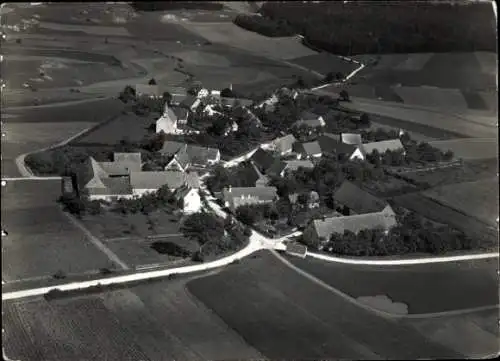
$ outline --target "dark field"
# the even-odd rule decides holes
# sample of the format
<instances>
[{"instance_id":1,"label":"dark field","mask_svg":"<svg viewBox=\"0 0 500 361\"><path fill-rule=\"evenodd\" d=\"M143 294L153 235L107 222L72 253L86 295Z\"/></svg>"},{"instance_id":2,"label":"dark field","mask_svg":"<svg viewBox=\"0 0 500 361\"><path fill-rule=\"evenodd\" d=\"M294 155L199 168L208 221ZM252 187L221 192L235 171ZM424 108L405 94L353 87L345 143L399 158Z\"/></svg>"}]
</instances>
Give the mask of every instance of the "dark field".
<instances>
[{"instance_id":1,"label":"dark field","mask_svg":"<svg viewBox=\"0 0 500 361\"><path fill-rule=\"evenodd\" d=\"M61 186L59 180L34 181L27 180L7 182L6 186L2 188L2 227L6 228L9 234L2 238L3 277L6 281L45 276L51 276L60 270L66 273L79 273L97 270L104 267L113 268L109 259L95 246L91 243L81 231L68 222L59 207L55 203L60 194Z\"/></svg>"},{"instance_id":2,"label":"dark field","mask_svg":"<svg viewBox=\"0 0 500 361\"><path fill-rule=\"evenodd\" d=\"M384 319L360 308L292 271L268 253L263 253L253 258L248 259L215 275L193 281L188 284L188 290L210 308L249 343L271 359L354 359L375 358L452 357L456 353L431 342L413 330L397 322Z\"/></svg>"},{"instance_id":3,"label":"dark field","mask_svg":"<svg viewBox=\"0 0 500 361\"><path fill-rule=\"evenodd\" d=\"M212 360L235 359L262 359L262 355L248 345L216 316L190 296L185 290L183 280L173 280L154 283L123 290L108 292L100 295L50 301L38 299L28 302L5 304L4 339L5 351L9 357L33 360L96 360L101 359L122 361L127 360Z\"/></svg>"},{"instance_id":4,"label":"dark field","mask_svg":"<svg viewBox=\"0 0 500 361\"><path fill-rule=\"evenodd\" d=\"M335 288L355 298L362 296L386 295L394 302L401 302L407 304L409 314L431 313L487 306L498 304L498 292L496 271L498 260L481 260L463 263L455 263L433 264L410 266L385 266L387 267L349 265L327 262L310 258L286 257L289 261L303 270Z\"/></svg>"}]
</instances>

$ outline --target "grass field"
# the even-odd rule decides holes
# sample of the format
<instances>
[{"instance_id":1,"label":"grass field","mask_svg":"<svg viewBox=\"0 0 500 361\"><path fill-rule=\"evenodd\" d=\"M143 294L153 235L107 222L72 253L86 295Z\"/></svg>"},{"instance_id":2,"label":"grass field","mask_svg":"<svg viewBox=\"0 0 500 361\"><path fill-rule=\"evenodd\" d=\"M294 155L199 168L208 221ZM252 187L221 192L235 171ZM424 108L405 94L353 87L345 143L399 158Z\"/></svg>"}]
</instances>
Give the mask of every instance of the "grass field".
<instances>
[{"instance_id":1,"label":"grass field","mask_svg":"<svg viewBox=\"0 0 500 361\"><path fill-rule=\"evenodd\" d=\"M481 250L498 250L498 234L497 229L487 225L465 214L436 202L420 193L411 193L393 198L394 203L399 206L406 208L434 221L445 224L462 231L470 237L478 241Z\"/></svg>"},{"instance_id":2,"label":"grass field","mask_svg":"<svg viewBox=\"0 0 500 361\"><path fill-rule=\"evenodd\" d=\"M410 87L402 86L400 87L394 87L393 91L402 99L405 104L412 105L422 106L426 107L443 108L458 112L466 110L468 108L467 103L459 89L443 89L432 87L423 86L419 87Z\"/></svg>"},{"instance_id":3,"label":"grass field","mask_svg":"<svg viewBox=\"0 0 500 361\"><path fill-rule=\"evenodd\" d=\"M359 66L357 64L348 62L339 57L329 53L324 52L320 53L306 56L302 57L298 57L291 60L294 63L302 66L316 71L324 74L340 72L344 75L348 75Z\"/></svg>"},{"instance_id":4,"label":"grass field","mask_svg":"<svg viewBox=\"0 0 500 361\"><path fill-rule=\"evenodd\" d=\"M461 158L467 160L498 158L498 138L466 138L464 139L459 139L443 140L430 142L431 145L444 151L449 149L453 151L455 158Z\"/></svg>"},{"instance_id":5,"label":"grass field","mask_svg":"<svg viewBox=\"0 0 500 361\"><path fill-rule=\"evenodd\" d=\"M246 343L209 310L192 298L184 289L185 280L171 280L98 295L71 299L63 299L49 302L39 299L31 301L6 304L4 326L6 330L4 339L5 351L9 357L33 360L94 360L101 359L122 361L127 360L211 360L238 359L262 359L262 355Z\"/></svg>"},{"instance_id":6,"label":"grass field","mask_svg":"<svg viewBox=\"0 0 500 361\"><path fill-rule=\"evenodd\" d=\"M2 227L6 228L9 234L2 238L2 255L3 259L2 274L3 279L8 282L14 280L45 276L51 276L60 270L66 273L78 273L90 271L96 271L103 267L113 268L108 257L92 244L81 231L68 222L55 202L59 196L61 188L60 181L49 181L37 182L23 181L7 182L6 186L2 188Z\"/></svg>"},{"instance_id":7,"label":"grass field","mask_svg":"<svg viewBox=\"0 0 500 361\"><path fill-rule=\"evenodd\" d=\"M452 356L453 353L432 342L413 330L396 322L391 322L362 309L304 277L287 267L268 253L263 253L253 258L248 259L215 275L192 281L188 284L189 291L211 309L248 342L270 359L334 359L399 358Z\"/></svg>"},{"instance_id":8,"label":"grass field","mask_svg":"<svg viewBox=\"0 0 500 361\"><path fill-rule=\"evenodd\" d=\"M477 219L494 227L497 225L496 220L498 216L498 201L499 197L498 190L498 177L490 179L472 182L461 183L440 187L436 187L423 192L424 195L461 212Z\"/></svg>"},{"instance_id":9,"label":"grass field","mask_svg":"<svg viewBox=\"0 0 500 361\"><path fill-rule=\"evenodd\" d=\"M496 269L496 260L477 261L477 268L466 268L456 264L437 264L414 266L396 266L386 267L349 265L327 262L310 258L302 259L295 257L287 257L292 263L313 276L355 298L366 296L386 295L394 302L401 302L407 305L409 314L432 313L486 306L498 304L498 295Z\"/></svg>"}]
</instances>

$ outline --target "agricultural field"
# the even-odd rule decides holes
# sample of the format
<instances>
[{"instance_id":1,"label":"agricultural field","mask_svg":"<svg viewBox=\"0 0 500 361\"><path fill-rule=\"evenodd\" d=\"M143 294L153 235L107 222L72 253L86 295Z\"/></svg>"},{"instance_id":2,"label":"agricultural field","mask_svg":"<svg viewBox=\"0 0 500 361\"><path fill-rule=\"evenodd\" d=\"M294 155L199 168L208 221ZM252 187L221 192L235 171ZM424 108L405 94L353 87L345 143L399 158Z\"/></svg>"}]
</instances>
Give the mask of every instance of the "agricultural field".
<instances>
[{"instance_id":1,"label":"agricultural field","mask_svg":"<svg viewBox=\"0 0 500 361\"><path fill-rule=\"evenodd\" d=\"M410 87L402 86L400 87L394 87L393 91L402 99L404 104L427 107L448 109L449 111L461 112L468 110L468 105L459 89L448 89L425 86L415 87Z\"/></svg>"},{"instance_id":2,"label":"agricultural field","mask_svg":"<svg viewBox=\"0 0 500 361\"><path fill-rule=\"evenodd\" d=\"M33 360L86 360L106 358L106 360L211 360L234 359L263 359L262 355L189 294L185 289L185 279L167 280L97 295L48 301L38 299L5 304L4 313L4 344L6 354L10 357Z\"/></svg>"},{"instance_id":3,"label":"agricultural field","mask_svg":"<svg viewBox=\"0 0 500 361\"><path fill-rule=\"evenodd\" d=\"M344 75L348 75L358 67L358 65L352 62L349 62L339 57L329 53L324 52L317 54L294 58L290 61L299 65L316 71L323 74L327 74L331 71L334 75L337 71Z\"/></svg>"},{"instance_id":4,"label":"agricultural field","mask_svg":"<svg viewBox=\"0 0 500 361\"><path fill-rule=\"evenodd\" d=\"M116 36L127 37L131 35L124 27L116 26L102 26L91 24L93 25L85 25L63 24L55 22L51 22L39 21L36 26L44 29L60 31L71 33L76 32L82 32L86 34L102 36Z\"/></svg>"},{"instance_id":5,"label":"agricultural field","mask_svg":"<svg viewBox=\"0 0 500 361\"><path fill-rule=\"evenodd\" d=\"M180 217L169 211L153 211L149 216L141 213L124 215L107 212L100 215L85 215L82 220L87 229L94 235L100 239L121 259L128 265L136 267L153 264L177 264L183 261L189 262L190 258L187 254L195 252L200 247L196 241L184 237L180 228ZM155 244L160 245L171 246L172 252L161 253L154 248ZM179 250L179 254L173 252ZM180 255L186 251L186 255Z\"/></svg>"},{"instance_id":6,"label":"agricultural field","mask_svg":"<svg viewBox=\"0 0 500 361\"><path fill-rule=\"evenodd\" d=\"M406 359L416 357L453 357L456 353L433 342L409 327L396 321L390 321L361 308L291 269L267 252L262 252L214 275L192 281L188 285L188 290L204 304L211 309L231 328L235 330L249 343L270 359L330 359L401 358Z\"/></svg>"},{"instance_id":7,"label":"agricultural field","mask_svg":"<svg viewBox=\"0 0 500 361\"><path fill-rule=\"evenodd\" d=\"M448 150L452 150L455 158L461 158L465 160L485 159L498 158L498 138L466 138L464 139L457 139L434 141L430 142L431 145L444 151Z\"/></svg>"},{"instance_id":8,"label":"agricultural field","mask_svg":"<svg viewBox=\"0 0 500 361\"><path fill-rule=\"evenodd\" d=\"M22 181L7 182L6 186L2 187L2 226L8 230L8 237L2 237L2 277L7 283L18 280L45 277L50 277L60 270L69 275L97 271L101 268L115 268L105 254L100 251L80 230L70 223L55 202L60 195L61 185L59 180L38 182L28 180Z\"/></svg>"},{"instance_id":9,"label":"agricultural field","mask_svg":"<svg viewBox=\"0 0 500 361\"><path fill-rule=\"evenodd\" d=\"M323 261L311 258L301 259L297 257L286 256L291 263L329 285L355 298L382 295L386 295L394 302L404 303L408 308L408 314L418 314L433 313L495 305L499 303L495 260L487 260L475 261L475 267L467 268L451 263L385 267L357 265L349 265Z\"/></svg>"},{"instance_id":10,"label":"agricultural field","mask_svg":"<svg viewBox=\"0 0 500 361\"><path fill-rule=\"evenodd\" d=\"M469 216L477 219L494 227L497 225L496 218L497 220L499 206L498 201L499 197L498 190L498 177L489 179L471 182L460 183L456 184L433 188L423 192L425 196L454 209Z\"/></svg>"},{"instance_id":11,"label":"agricultural field","mask_svg":"<svg viewBox=\"0 0 500 361\"><path fill-rule=\"evenodd\" d=\"M498 236L497 227L491 227L482 222L463 213L439 203L427 197L421 193L411 193L395 197L391 200L397 205L418 213L424 217L439 223L446 224L461 231L478 242L478 250L486 250L490 251L498 249Z\"/></svg>"},{"instance_id":12,"label":"agricultural field","mask_svg":"<svg viewBox=\"0 0 500 361\"><path fill-rule=\"evenodd\" d=\"M181 22L180 25L198 35L213 43L220 43L248 51L248 52L273 59L292 59L315 54L317 53L301 44L300 39L295 37L283 38L269 38L250 31L245 30L230 22L214 24L208 23Z\"/></svg>"}]
</instances>

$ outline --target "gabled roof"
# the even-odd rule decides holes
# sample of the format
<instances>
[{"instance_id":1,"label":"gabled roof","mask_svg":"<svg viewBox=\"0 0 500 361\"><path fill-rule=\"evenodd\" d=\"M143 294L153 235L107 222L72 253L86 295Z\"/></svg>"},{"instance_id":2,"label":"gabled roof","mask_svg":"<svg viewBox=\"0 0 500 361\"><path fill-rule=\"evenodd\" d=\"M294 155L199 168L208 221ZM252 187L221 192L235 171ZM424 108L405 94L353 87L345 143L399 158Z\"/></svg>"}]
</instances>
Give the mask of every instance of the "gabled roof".
<instances>
[{"instance_id":1,"label":"gabled roof","mask_svg":"<svg viewBox=\"0 0 500 361\"><path fill-rule=\"evenodd\" d=\"M265 173L270 166L274 163L275 159L272 153L264 150L260 147L252 156L250 159L258 168L260 171Z\"/></svg>"},{"instance_id":2,"label":"gabled roof","mask_svg":"<svg viewBox=\"0 0 500 361\"><path fill-rule=\"evenodd\" d=\"M293 134L289 134L279 138L276 138L273 142L277 149L283 152L283 151L287 151L292 149L293 144L297 141Z\"/></svg>"},{"instance_id":3,"label":"gabled roof","mask_svg":"<svg viewBox=\"0 0 500 361\"><path fill-rule=\"evenodd\" d=\"M296 143L295 142L294 148L297 150L295 151L309 156L320 154L323 152L320 145L318 141L312 141L314 142Z\"/></svg>"},{"instance_id":4,"label":"gabled roof","mask_svg":"<svg viewBox=\"0 0 500 361\"><path fill-rule=\"evenodd\" d=\"M362 214L382 211L387 205L386 201L381 200L369 193L363 190L354 184L348 181L344 181L337 191L334 194L334 200L339 203L346 206L357 214Z\"/></svg>"},{"instance_id":5,"label":"gabled roof","mask_svg":"<svg viewBox=\"0 0 500 361\"><path fill-rule=\"evenodd\" d=\"M358 145L362 144L362 138L360 134L352 133L342 133L341 138L342 138L342 142L347 144Z\"/></svg>"},{"instance_id":6,"label":"gabled roof","mask_svg":"<svg viewBox=\"0 0 500 361\"><path fill-rule=\"evenodd\" d=\"M225 200L229 200L237 198L246 197L251 196L259 199L265 201L270 201L274 200L277 196L277 187L231 187L230 189L226 188L222 192Z\"/></svg>"},{"instance_id":7,"label":"gabled roof","mask_svg":"<svg viewBox=\"0 0 500 361\"><path fill-rule=\"evenodd\" d=\"M342 136L341 134L327 133L323 133L322 136L328 138L335 140L339 142L342 141Z\"/></svg>"},{"instance_id":8,"label":"gabled roof","mask_svg":"<svg viewBox=\"0 0 500 361\"><path fill-rule=\"evenodd\" d=\"M174 157L182 168L185 169L190 163L190 157L187 151L187 145L184 145L178 150Z\"/></svg>"},{"instance_id":9,"label":"gabled roof","mask_svg":"<svg viewBox=\"0 0 500 361\"><path fill-rule=\"evenodd\" d=\"M128 195L132 194L132 188L130 184L130 180L126 177L120 178L106 178L102 179L102 181L106 187L107 191L106 195ZM93 194L97 195L95 192Z\"/></svg>"},{"instance_id":10,"label":"gabled roof","mask_svg":"<svg viewBox=\"0 0 500 361\"><path fill-rule=\"evenodd\" d=\"M104 171L110 176L117 176L121 175L124 176L128 174L133 171L140 171L142 166L141 157L141 153L122 153L118 152L114 154L114 162L100 162L99 164Z\"/></svg>"},{"instance_id":11,"label":"gabled roof","mask_svg":"<svg viewBox=\"0 0 500 361\"><path fill-rule=\"evenodd\" d=\"M190 191L194 189L190 186L186 184L175 190L174 194L173 195L176 200L179 200L184 198L188 195Z\"/></svg>"},{"instance_id":12,"label":"gabled roof","mask_svg":"<svg viewBox=\"0 0 500 361\"><path fill-rule=\"evenodd\" d=\"M278 159L276 160L275 160L273 164L268 168L267 173L268 174L272 176L276 176L280 175L282 171L284 171L287 167L287 163Z\"/></svg>"},{"instance_id":13,"label":"gabled roof","mask_svg":"<svg viewBox=\"0 0 500 361\"><path fill-rule=\"evenodd\" d=\"M78 186L81 190L81 188L105 188L105 186L102 182L101 178L105 178L110 176L106 172L100 165L93 157L88 157L84 163L84 165L78 171L77 178Z\"/></svg>"},{"instance_id":14,"label":"gabled roof","mask_svg":"<svg viewBox=\"0 0 500 361\"><path fill-rule=\"evenodd\" d=\"M130 183L133 189L157 189L164 185L168 183L169 179L169 173L178 173L183 174L183 172L178 172L156 171L148 171L146 172L132 172L130 175ZM182 185L182 181L180 185L178 186Z\"/></svg>"},{"instance_id":15,"label":"gabled roof","mask_svg":"<svg viewBox=\"0 0 500 361\"><path fill-rule=\"evenodd\" d=\"M363 144L361 148L365 153L366 154L370 154L375 150L376 150L381 154L382 154L389 150L393 151L404 150L404 147L400 140L401 139L391 139L393 140L388 140L382 141Z\"/></svg>"},{"instance_id":16,"label":"gabled roof","mask_svg":"<svg viewBox=\"0 0 500 361\"><path fill-rule=\"evenodd\" d=\"M185 147L185 143L178 142L174 141L165 141L162 147L159 152L162 154L169 155L173 155L177 153L184 145Z\"/></svg>"},{"instance_id":17,"label":"gabled roof","mask_svg":"<svg viewBox=\"0 0 500 361\"><path fill-rule=\"evenodd\" d=\"M323 126L324 123L320 120L322 119L314 118L309 118L307 119L303 119L299 120L293 124L293 126L298 127L302 125L305 125L309 127L313 127L314 128L319 126Z\"/></svg>"},{"instance_id":18,"label":"gabled roof","mask_svg":"<svg viewBox=\"0 0 500 361\"><path fill-rule=\"evenodd\" d=\"M180 107L174 106L176 107L171 107L172 110L176 117L176 119L187 119L189 114L189 112L187 109Z\"/></svg>"},{"instance_id":19,"label":"gabled roof","mask_svg":"<svg viewBox=\"0 0 500 361\"><path fill-rule=\"evenodd\" d=\"M237 174L238 184L231 184L234 186L252 187L256 185L257 180L261 178L261 174L251 162L240 163L238 167Z\"/></svg>"},{"instance_id":20,"label":"gabled roof","mask_svg":"<svg viewBox=\"0 0 500 361\"><path fill-rule=\"evenodd\" d=\"M198 164L204 164L210 160L215 160L220 152L219 149L199 146L188 144L186 150L191 162Z\"/></svg>"},{"instance_id":21,"label":"gabled roof","mask_svg":"<svg viewBox=\"0 0 500 361\"><path fill-rule=\"evenodd\" d=\"M289 161L285 161L286 167L286 169L294 171L302 167L305 168L310 169L314 168L314 164L309 160L291 160Z\"/></svg>"},{"instance_id":22,"label":"gabled roof","mask_svg":"<svg viewBox=\"0 0 500 361\"><path fill-rule=\"evenodd\" d=\"M397 223L394 213L386 212L379 212L375 213L363 214L357 215L328 218L324 220L315 220L312 222L318 237L323 237L328 240L333 233L343 234L347 230L356 233L365 229L375 229L380 228L386 230L396 225Z\"/></svg>"},{"instance_id":23,"label":"gabled roof","mask_svg":"<svg viewBox=\"0 0 500 361\"><path fill-rule=\"evenodd\" d=\"M325 134L318 137L318 142L322 152L325 153L347 154L351 154L356 150L356 146L344 143L329 136Z\"/></svg>"},{"instance_id":24,"label":"gabled roof","mask_svg":"<svg viewBox=\"0 0 500 361\"><path fill-rule=\"evenodd\" d=\"M190 187L195 189L199 189L200 187L200 181L199 174L196 172L187 172L189 173L185 173L186 184Z\"/></svg>"}]
</instances>

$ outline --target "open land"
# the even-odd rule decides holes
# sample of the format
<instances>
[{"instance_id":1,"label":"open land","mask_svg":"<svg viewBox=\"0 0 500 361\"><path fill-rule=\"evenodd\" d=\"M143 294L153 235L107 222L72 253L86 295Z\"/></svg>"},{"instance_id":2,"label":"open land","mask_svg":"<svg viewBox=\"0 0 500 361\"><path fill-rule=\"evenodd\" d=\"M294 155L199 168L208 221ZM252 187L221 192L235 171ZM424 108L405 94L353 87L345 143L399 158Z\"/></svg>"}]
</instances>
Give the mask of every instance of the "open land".
<instances>
[{"instance_id":1,"label":"open land","mask_svg":"<svg viewBox=\"0 0 500 361\"><path fill-rule=\"evenodd\" d=\"M97 271L101 268L114 268L111 261L95 246L86 237L81 231L68 222L62 211L55 202L60 194L61 184L58 180L52 181L36 182L28 180L8 183L2 188L2 224L8 225L9 237L2 240L2 250L3 262L2 277L7 282L22 279L45 276L49 277L60 271L70 274Z\"/></svg>"},{"instance_id":2,"label":"open land","mask_svg":"<svg viewBox=\"0 0 500 361\"><path fill-rule=\"evenodd\" d=\"M423 192L424 195L436 201L488 224L494 227L497 225L496 219L498 216L498 201L499 197L498 190L498 176L490 179L471 182L460 183L456 184L433 188Z\"/></svg>"},{"instance_id":3,"label":"open land","mask_svg":"<svg viewBox=\"0 0 500 361\"><path fill-rule=\"evenodd\" d=\"M467 265L455 263L432 264L427 265L379 267L375 266L349 265L326 262L311 258L301 259L297 257L286 257L290 262L331 286L355 298L367 296L386 295L394 302L400 302L407 305L409 314L435 313L440 312L496 305L498 301L496 268L497 260L479 260Z\"/></svg>"},{"instance_id":4,"label":"open land","mask_svg":"<svg viewBox=\"0 0 500 361\"><path fill-rule=\"evenodd\" d=\"M452 150L455 158L461 158L465 160L496 158L498 157L498 138L468 138L464 139L455 139L435 141L431 141L429 144L444 151L448 150Z\"/></svg>"},{"instance_id":5,"label":"open land","mask_svg":"<svg viewBox=\"0 0 500 361\"><path fill-rule=\"evenodd\" d=\"M290 61L294 63L316 71L323 74L327 74L331 71L334 75L337 71L341 73L346 76L360 66L353 62L349 62L345 60L340 57L326 52L322 52L317 54L309 55L302 57L297 57Z\"/></svg>"}]
</instances>

